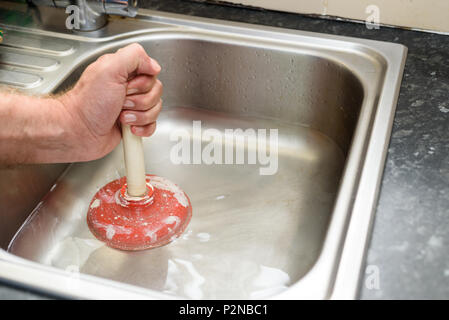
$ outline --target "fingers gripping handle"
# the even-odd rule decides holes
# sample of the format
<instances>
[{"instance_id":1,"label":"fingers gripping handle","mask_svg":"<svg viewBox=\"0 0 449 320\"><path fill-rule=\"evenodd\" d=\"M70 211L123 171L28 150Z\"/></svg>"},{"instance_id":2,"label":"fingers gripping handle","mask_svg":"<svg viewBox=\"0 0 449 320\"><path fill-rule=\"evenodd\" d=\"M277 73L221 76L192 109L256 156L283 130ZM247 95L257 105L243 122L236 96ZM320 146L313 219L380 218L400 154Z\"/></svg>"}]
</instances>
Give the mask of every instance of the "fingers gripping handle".
<instances>
[{"instance_id":1,"label":"fingers gripping handle","mask_svg":"<svg viewBox=\"0 0 449 320\"><path fill-rule=\"evenodd\" d=\"M142 138L133 134L129 125L122 124L122 131L124 154L125 163L127 179L127 192L129 196L136 197L140 197L145 195L147 190L146 184L145 167L144 155L142 142Z\"/></svg>"}]
</instances>

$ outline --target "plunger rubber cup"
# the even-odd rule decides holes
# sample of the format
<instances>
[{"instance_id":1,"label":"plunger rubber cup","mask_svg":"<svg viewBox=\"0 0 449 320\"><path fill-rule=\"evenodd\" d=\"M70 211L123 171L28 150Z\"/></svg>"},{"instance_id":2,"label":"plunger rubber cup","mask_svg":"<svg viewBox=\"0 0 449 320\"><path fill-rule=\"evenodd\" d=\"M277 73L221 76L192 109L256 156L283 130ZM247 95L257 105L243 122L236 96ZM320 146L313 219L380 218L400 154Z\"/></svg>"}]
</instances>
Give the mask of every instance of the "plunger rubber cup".
<instances>
[{"instance_id":1,"label":"plunger rubber cup","mask_svg":"<svg viewBox=\"0 0 449 320\"><path fill-rule=\"evenodd\" d=\"M96 238L104 242L110 247L123 250L142 250L162 246L176 239L185 229L190 221L192 214L192 207L189 198L177 185L166 179L155 175L146 175L147 193L141 197L130 197L126 191L126 177L115 180L102 187L95 195L91 201L87 215L87 222L90 229Z\"/></svg>"}]
</instances>

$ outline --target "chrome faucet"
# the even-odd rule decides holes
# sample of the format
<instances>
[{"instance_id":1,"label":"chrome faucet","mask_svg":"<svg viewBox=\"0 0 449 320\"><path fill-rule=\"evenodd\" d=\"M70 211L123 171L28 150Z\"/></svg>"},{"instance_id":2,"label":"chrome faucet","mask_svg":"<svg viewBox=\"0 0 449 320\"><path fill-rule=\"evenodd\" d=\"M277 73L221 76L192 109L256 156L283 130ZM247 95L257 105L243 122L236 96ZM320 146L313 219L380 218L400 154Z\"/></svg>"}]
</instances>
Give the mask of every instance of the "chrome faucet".
<instances>
[{"instance_id":1,"label":"chrome faucet","mask_svg":"<svg viewBox=\"0 0 449 320\"><path fill-rule=\"evenodd\" d=\"M42 5L61 8L66 8L66 13L71 13L70 8L76 9L73 13L78 15L77 20L78 24L75 29L82 31L90 31L99 29L107 24L107 15L115 15L133 17L137 14L137 10L138 0L27 0L37 6L42 6Z\"/></svg>"}]
</instances>

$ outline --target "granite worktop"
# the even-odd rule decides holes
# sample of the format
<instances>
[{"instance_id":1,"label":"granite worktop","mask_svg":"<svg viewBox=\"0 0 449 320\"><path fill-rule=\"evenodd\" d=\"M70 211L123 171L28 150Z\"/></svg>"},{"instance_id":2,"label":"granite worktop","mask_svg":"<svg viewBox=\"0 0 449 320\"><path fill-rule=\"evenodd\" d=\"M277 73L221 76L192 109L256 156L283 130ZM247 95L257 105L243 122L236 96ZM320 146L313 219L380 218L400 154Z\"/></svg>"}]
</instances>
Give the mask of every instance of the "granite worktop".
<instances>
[{"instance_id":1,"label":"granite worktop","mask_svg":"<svg viewBox=\"0 0 449 320\"><path fill-rule=\"evenodd\" d=\"M294 14L262 10L233 7L178 0L140 0L140 7L197 16L339 35L349 36L400 43L408 47L408 55L395 118L374 224L372 237L369 247L366 264L376 266L379 271L379 286L369 289L362 278L360 299L449 299L449 36L384 27L377 30L368 30L364 24L312 18ZM0 285L0 298L39 298L38 294Z\"/></svg>"}]
</instances>

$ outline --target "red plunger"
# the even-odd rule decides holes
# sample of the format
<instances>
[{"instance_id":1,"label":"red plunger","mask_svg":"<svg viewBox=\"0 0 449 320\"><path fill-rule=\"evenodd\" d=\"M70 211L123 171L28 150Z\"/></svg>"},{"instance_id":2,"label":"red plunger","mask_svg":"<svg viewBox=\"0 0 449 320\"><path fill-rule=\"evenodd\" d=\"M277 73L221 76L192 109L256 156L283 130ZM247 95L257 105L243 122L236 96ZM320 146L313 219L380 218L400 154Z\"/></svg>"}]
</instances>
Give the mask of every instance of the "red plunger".
<instances>
[{"instance_id":1,"label":"red plunger","mask_svg":"<svg viewBox=\"0 0 449 320\"><path fill-rule=\"evenodd\" d=\"M123 144L127 176L108 183L97 192L91 201L87 215L87 222L90 229L97 239L101 240L111 247L123 250L142 250L162 246L176 239L186 228L192 216L192 207L188 197L182 189L171 181L158 176L145 174L144 154L141 137L133 135L128 125L122 125Z\"/></svg>"}]
</instances>

